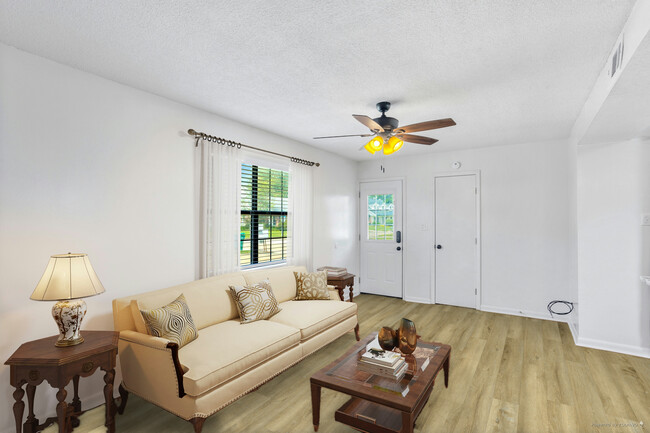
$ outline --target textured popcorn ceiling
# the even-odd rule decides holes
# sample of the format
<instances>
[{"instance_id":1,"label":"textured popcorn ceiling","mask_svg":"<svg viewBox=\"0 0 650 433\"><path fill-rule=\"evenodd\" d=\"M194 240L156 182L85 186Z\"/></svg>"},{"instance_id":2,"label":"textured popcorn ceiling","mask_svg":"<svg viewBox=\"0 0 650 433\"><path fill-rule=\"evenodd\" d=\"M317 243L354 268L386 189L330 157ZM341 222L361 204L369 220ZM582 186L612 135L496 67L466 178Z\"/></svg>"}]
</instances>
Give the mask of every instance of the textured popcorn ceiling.
<instances>
[{"instance_id":1,"label":"textured popcorn ceiling","mask_svg":"<svg viewBox=\"0 0 650 433\"><path fill-rule=\"evenodd\" d=\"M0 0L0 40L6 44L98 75L356 159L372 159L368 153L357 151L365 139L311 140L312 136L363 133L367 131L350 114L376 115L375 102L388 99L394 105L389 113L404 124L451 116L459 125L442 130L421 133L441 140L432 147L406 143L400 154L538 141L568 137L570 130L632 7L634 0L579 0L317 1L182 1L174 2L119 0L102 1Z\"/></svg>"}]
</instances>

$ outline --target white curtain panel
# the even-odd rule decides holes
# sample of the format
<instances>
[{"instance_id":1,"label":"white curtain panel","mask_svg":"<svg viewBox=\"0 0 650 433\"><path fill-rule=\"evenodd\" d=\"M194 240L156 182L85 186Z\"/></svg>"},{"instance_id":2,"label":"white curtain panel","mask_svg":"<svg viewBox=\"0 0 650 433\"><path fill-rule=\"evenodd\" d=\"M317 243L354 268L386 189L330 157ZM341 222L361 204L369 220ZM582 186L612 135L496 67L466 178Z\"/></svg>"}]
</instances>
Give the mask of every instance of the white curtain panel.
<instances>
[{"instance_id":1,"label":"white curtain panel","mask_svg":"<svg viewBox=\"0 0 650 433\"><path fill-rule=\"evenodd\" d=\"M288 222L289 228L288 232L290 237L289 242L290 247L288 263L292 265L304 265L308 270L312 270L312 236L313 214L313 168L302 164L291 164L289 172L289 203Z\"/></svg>"},{"instance_id":2,"label":"white curtain panel","mask_svg":"<svg viewBox=\"0 0 650 433\"><path fill-rule=\"evenodd\" d=\"M240 198L241 166L241 158L238 149L217 143L201 140L200 203L200 261L199 272L201 278L232 272L239 270Z\"/></svg>"}]
</instances>

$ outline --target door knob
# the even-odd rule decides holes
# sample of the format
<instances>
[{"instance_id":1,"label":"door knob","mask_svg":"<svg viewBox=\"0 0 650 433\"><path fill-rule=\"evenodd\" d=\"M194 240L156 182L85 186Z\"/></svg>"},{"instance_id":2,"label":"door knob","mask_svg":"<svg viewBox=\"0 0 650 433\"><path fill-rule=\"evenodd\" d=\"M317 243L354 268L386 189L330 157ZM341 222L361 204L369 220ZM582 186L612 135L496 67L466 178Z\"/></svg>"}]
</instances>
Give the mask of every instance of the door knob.
<instances>
[{"instance_id":1,"label":"door knob","mask_svg":"<svg viewBox=\"0 0 650 433\"><path fill-rule=\"evenodd\" d=\"M397 251L401 251L401 247L399 245L396 249Z\"/></svg>"},{"instance_id":2,"label":"door knob","mask_svg":"<svg viewBox=\"0 0 650 433\"><path fill-rule=\"evenodd\" d=\"M442 249L442 246L438 244L437 246L436 244L436 248L438 249Z\"/></svg>"}]
</instances>

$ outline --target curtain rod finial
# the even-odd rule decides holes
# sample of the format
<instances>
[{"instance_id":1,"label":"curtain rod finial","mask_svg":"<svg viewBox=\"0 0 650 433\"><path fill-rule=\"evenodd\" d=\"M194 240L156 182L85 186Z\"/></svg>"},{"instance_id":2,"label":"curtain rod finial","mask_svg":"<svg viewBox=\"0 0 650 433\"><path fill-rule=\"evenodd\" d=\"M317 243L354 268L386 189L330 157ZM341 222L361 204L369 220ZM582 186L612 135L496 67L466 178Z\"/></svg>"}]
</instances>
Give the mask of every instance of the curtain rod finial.
<instances>
[{"instance_id":1,"label":"curtain rod finial","mask_svg":"<svg viewBox=\"0 0 650 433\"><path fill-rule=\"evenodd\" d=\"M320 163L315 163L316 167L319 167L320 165Z\"/></svg>"},{"instance_id":2,"label":"curtain rod finial","mask_svg":"<svg viewBox=\"0 0 650 433\"><path fill-rule=\"evenodd\" d=\"M194 129L190 129L186 132L188 132L188 134L193 135L197 135L197 133Z\"/></svg>"}]
</instances>

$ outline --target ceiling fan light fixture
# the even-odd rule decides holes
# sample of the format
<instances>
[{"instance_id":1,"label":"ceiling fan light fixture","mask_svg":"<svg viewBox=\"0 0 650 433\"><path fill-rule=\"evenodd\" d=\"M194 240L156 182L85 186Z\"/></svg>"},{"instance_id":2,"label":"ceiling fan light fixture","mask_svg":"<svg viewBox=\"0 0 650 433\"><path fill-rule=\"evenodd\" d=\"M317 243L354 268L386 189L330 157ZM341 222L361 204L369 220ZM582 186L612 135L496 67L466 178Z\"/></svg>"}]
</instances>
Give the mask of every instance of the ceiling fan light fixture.
<instances>
[{"instance_id":1,"label":"ceiling fan light fixture","mask_svg":"<svg viewBox=\"0 0 650 433\"><path fill-rule=\"evenodd\" d=\"M389 155L394 153L398 151L403 146L404 142L399 138L395 136L391 137L386 145L383 150L385 155Z\"/></svg>"},{"instance_id":2,"label":"ceiling fan light fixture","mask_svg":"<svg viewBox=\"0 0 650 433\"><path fill-rule=\"evenodd\" d=\"M377 137L373 137L364 147L369 153L373 154L376 152L381 150L383 145L383 138L378 136Z\"/></svg>"}]
</instances>

